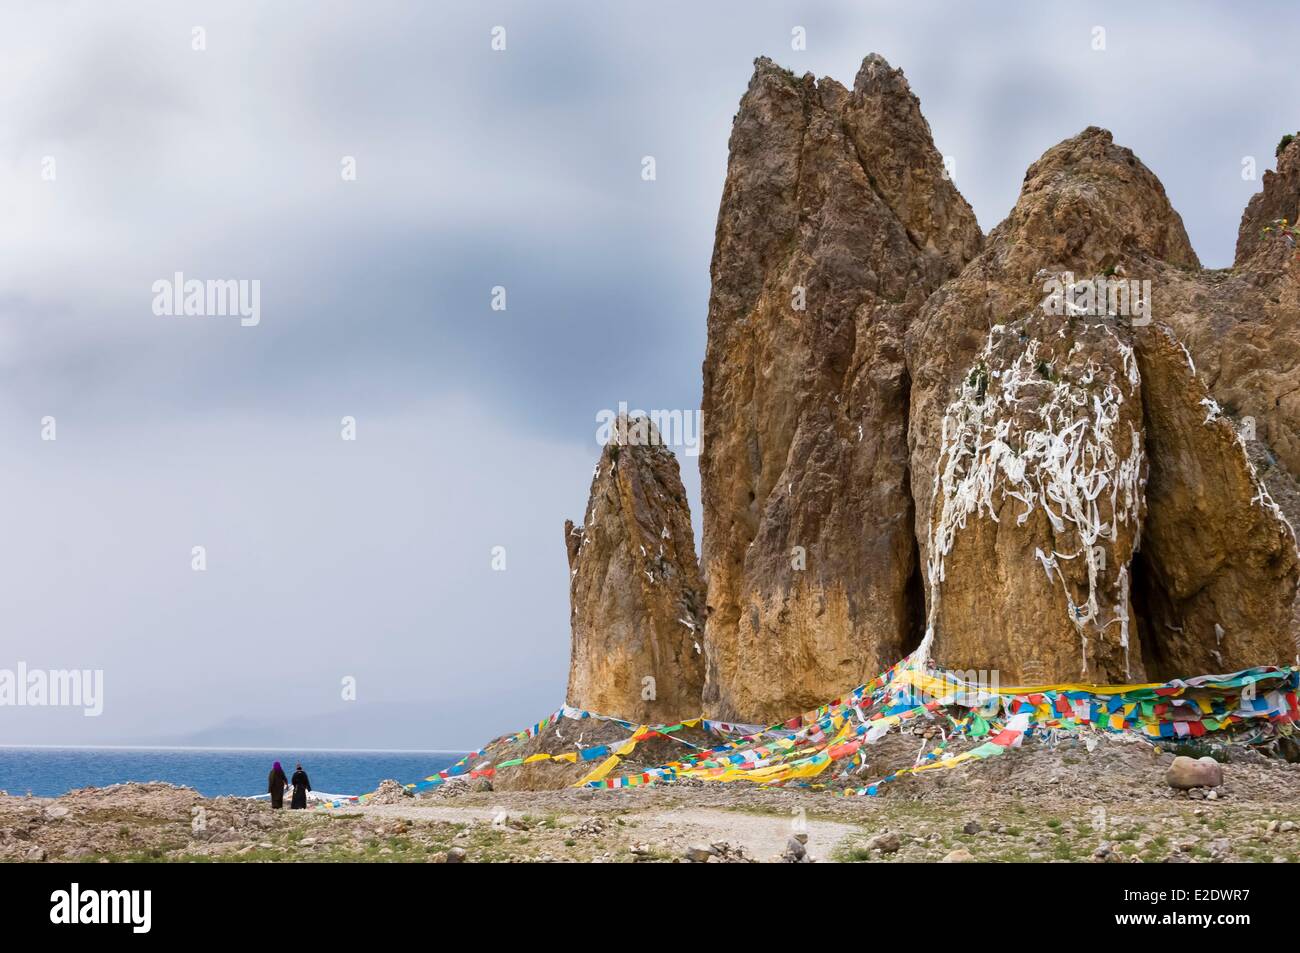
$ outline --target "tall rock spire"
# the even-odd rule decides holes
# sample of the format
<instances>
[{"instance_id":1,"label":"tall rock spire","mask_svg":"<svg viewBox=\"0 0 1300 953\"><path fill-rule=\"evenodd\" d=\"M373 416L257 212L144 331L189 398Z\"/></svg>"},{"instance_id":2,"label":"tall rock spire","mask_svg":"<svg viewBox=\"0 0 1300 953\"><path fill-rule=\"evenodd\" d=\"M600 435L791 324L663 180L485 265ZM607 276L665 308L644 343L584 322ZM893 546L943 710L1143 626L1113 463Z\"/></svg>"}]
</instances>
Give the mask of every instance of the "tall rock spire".
<instances>
[{"instance_id":1,"label":"tall rock spire","mask_svg":"<svg viewBox=\"0 0 1300 953\"><path fill-rule=\"evenodd\" d=\"M703 562L708 591L706 712L721 717L762 721L814 706L895 661L916 640L922 609L907 471L908 376L903 357L903 335L926 296L978 252L982 239L973 214L944 172L943 162L903 74L875 55L866 58L852 91L829 79L800 78L760 58L733 125L728 169L716 230L704 371Z\"/></svg>"},{"instance_id":2,"label":"tall rock spire","mask_svg":"<svg viewBox=\"0 0 1300 953\"><path fill-rule=\"evenodd\" d=\"M669 723L699 715L703 680L703 597L688 504L675 459L648 418L619 418L597 464L583 525L564 523L570 575L572 645L567 700L571 706L642 723Z\"/></svg>"}]
</instances>

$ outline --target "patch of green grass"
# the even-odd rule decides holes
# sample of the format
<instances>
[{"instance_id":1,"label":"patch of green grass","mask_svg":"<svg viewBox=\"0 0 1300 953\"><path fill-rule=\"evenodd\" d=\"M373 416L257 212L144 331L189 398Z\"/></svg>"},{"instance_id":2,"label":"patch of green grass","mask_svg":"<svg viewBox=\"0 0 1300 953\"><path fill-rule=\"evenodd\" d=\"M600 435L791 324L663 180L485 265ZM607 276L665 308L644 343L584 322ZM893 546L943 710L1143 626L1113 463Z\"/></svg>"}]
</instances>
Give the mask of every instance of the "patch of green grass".
<instances>
[{"instance_id":1,"label":"patch of green grass","mask_svg":"<svg viewBox=\"0 0 1300 953\"><path fill-rule=\"evenodd\" d=\"M835 850L832 855L832 859L838 862L851 863L871 862L874 854L864 846L858 844L843 846Z\"/></svg>"}]
</instances>

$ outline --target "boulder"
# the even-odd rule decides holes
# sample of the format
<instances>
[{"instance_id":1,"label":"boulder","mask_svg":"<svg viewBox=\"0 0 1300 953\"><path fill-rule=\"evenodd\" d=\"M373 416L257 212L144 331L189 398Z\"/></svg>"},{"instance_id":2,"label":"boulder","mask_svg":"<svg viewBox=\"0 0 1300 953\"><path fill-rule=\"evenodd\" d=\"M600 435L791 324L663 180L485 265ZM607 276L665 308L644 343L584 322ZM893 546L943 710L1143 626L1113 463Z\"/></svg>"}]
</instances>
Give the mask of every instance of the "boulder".
<instances>
[{"instance_id":1,"label":"boulder","mask_svg":"<svg viewBox=\"0 0 1300 953\"><path fill-rule=\"evenodd\" d=\"M1215 788L1223 783L1223 770L1221 765L1211 757L1204 757L1197 759L1186 756L1177 756L1166 772L1166 783L1174 789L1187 790L1198 788Z\"/></svg>"},{"instance_id":2,"label":"boulder","mask_svg":"<svg viewBox=\"0 0 1300 953\"><path fill-rule=\"evenodd\" d=\"M694 844L687 848L684 855L688 861L698 863L706 863L716 856L717 852L711 845L705 844Z\"/></svg>"}]
</instances>

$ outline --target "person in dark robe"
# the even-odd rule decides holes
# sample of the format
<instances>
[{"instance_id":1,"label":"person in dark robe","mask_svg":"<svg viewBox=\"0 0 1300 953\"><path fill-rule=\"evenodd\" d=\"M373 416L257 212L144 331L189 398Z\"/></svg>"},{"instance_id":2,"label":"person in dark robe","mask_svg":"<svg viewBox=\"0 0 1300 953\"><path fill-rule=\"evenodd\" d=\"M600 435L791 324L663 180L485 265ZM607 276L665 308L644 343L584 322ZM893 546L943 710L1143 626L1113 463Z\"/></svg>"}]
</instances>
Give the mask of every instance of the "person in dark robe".
<instances>
[{"instance_id":1,"label":"person in dark robe","mask_svg":"<svg viewBox=\"0 0 1300 953\"><path fill-rule=\"evenodd\" d=\"M283 809L283 793L288 785L288 780L279 761L275 761L268 779L268 791L273 809Z\"/></svg>"},{"instance_id":2,"label":"person in dark robe","mask_svg":"<svg viewBox=\"0 0 1300 953\"><path fill-rule=\"evenodd\" d=\"M305 809L307 805L307 793L311 788L308 776L299 763L291 780L293 790L290 809Z\"/></svg>"}]
</instances>

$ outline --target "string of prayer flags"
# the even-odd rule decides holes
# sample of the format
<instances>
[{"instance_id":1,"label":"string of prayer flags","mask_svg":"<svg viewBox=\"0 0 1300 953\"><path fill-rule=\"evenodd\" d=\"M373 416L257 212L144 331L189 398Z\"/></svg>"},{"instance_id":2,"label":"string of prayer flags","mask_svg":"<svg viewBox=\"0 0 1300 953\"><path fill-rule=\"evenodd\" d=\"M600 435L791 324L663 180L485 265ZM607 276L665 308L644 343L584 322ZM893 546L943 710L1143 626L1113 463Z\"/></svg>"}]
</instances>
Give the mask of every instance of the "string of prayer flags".
<instances>
[{"instance_id":1,"label":"string of prayer flags","mask_svg":"<svg viewBox=\"0 0 1300 953\"><path fill-rule=\"evenodd\" d=\"M1128 733L1156 741L1250 733L1253 741L1293 733L1300 722L1300 667L1259 667L1223 675L1204 675L1170 682L1105 686L1076 683L1006 687L970 684L954 673L931 669L920 662L918 652L833 702L767 727L695 718L672 725L646 726L565 706L523 731L502 737L434 775L404 787L421 792L460 777L492 777L496 771L544 761L598 762L575 786L611 790L692 778L707 781L824 787L823 774L844 786L869 761L869 748L890 733L920 721L937 728L942 739L918 755L914 765L891 772L873 783L840 788L843 796L877 796L881 786L908 775L953 768L1006 753L1029 737L1085 732ZM533 739L561 719L604 719L632 732L624 741L560 752L513 756L495 763L484 754ZM663 737L679 742L686 754L679 760L624 776L614 774L618 766L644 740ZM719 740L714 747L702 748L676 735L686 728L701 729ZM331 807L366 802L370 794L332 800ZM954 754L948 752L957 738L974 743L970 749Z\"/></svg>"}]
</instances>

